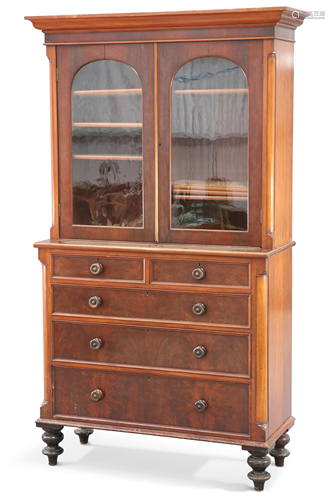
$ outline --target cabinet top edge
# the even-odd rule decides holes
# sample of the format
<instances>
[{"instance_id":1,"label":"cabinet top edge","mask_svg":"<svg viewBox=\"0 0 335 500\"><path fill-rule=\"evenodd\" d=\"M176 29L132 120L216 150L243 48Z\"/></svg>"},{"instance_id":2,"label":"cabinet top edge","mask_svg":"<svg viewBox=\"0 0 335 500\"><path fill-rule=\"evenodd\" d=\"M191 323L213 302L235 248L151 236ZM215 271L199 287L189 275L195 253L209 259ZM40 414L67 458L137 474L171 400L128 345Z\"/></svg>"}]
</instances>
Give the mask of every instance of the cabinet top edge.
<instances>
[{"instance_id":1,"label":"cabinet top edge","mask_svg":"<svg viewBox=\"0 0 335 500\"><path fill-rule=\"evenodd\" d=\"M212 245L170 244L172 243L149 243L120 242L89 240L74 240L61 239L57 240L46 240L34 243L34 247L40 249L44 249L60 251L110 251L134 252L159 253L165 253L191 255L198 255L196 254L235 257L239 257L268 258L275 254L290 248L297 244L293 241L289 242L279 247L272 249L264 249L256 247L236 247Z\"/></svg>"},{"instance_id":2,"label":"cabinet top edge","mask_svg":"<svg viewBox=\"0 0 335 500\"><path fill-rule=\"evenodd\" d=\"M133 31L208 28L241 26L254 26L277 25L288 28L295 29L302 24L304 20L309 14L308 12L288 7L272 7L268 8L233 9L221 10L144 13L108 14L50 16L26 16L25 19L31 21L34 27L46 33L66 33L104 31Z\"/></svg>"}]
</instances>

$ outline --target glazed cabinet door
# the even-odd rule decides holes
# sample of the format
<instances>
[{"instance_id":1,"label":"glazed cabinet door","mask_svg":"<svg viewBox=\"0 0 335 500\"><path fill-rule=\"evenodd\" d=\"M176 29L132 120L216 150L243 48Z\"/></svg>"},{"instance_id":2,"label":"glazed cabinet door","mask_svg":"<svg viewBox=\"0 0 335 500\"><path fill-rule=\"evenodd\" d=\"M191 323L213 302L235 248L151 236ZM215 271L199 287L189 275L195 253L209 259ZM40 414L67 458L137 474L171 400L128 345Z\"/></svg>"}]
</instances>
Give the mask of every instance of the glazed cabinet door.
<instances>
[{"instance_id":1,"label":"glazed cabinet door","mask_svg":"<svg viewBox=\"0 0 335 500\"><path fill-rule=\"evenodd\" d=\"M159 183L158 200L159 242L261 246L262 158L262 41L221 41L216 42L163 43L158 46L158 122L159 150L158 167Z\"/></svg>"},{"instance_id":2,"label":"glazed cabinet door","mask_svg":"<svg viewBox=\"0 0 335 500\"><path fill-rule=\"evenodd\" d=\"M58 91L60 218L60 237L69 239L76 238L83 239L145 241L154 240L154 148L154 50L152 44L61 46L57 48Z\"/></svg>"}]
</instances>

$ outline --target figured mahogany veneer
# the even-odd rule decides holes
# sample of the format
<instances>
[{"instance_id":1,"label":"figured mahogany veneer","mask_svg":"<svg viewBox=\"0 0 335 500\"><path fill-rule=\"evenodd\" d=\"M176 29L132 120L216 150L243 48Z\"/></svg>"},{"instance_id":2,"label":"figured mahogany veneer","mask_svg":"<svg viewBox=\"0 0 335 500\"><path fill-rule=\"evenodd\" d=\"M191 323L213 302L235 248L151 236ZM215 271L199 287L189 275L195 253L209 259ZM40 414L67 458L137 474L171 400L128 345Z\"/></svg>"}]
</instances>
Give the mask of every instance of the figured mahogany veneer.
<instances>
[{"instance_id":1,"label":"figured mahogany veneer","mask_svg":"<svg viewBox=\"0 0 335 500\"><path fill-rule=\"evenodd\" d=\"M162 292L139 290L128 290L104 288L53 286L54 305L53 309L54 313L61 314L107 316L121 318L136 318L152 320L159 320L216 324L241 326L247 329L250 325L250 295L209 295L200 293L196 294L166 293ZM205 305L205 312L200 315L194 314L193 307L199 303ZM90 297L100 297L101 305L95 308L90 307L89 303Z\"/></svg>"},{"instance_id":2,"label":"figured mahogany veneer","mask_svg":"<svg viewBox=\"0 0 335 500\"><path fill-rule=\"evenodd\" d=\"M285 448L294 419L291 414L292 211L293 54L295 31L309 13L286 7L271 8L157 13L29 17L35 27L44 31L50 70L53 217L50 239L36 244L43 267L44 347L44 398L36 425L43 428L44 452L53 466L62 452L63 425L75 426L82 443L86 443L94 428L237 444L250 453L248 476L260 492L269 478L270 452L280 467L290 452ZM178 131L171 120L172 83L179 69L194 59L222 58L233 64L220 71L215 64L192 76L179 91L180 112L197 89L196 99L219 99L223 104L212 124L209 105L206 128L198 104L193 108L199 116L189 115L190 129ZM134 85L123 82L122 71L115 89L114 83L88 84L88 79L71 93L71 86L79 71L96 61L114 61L137 72L140 82ZM241 129L230 126L244 117L236 111L226 112L237 95L248 97L247 127ZM91 184L90 203L81 200L82 225L74 216L74 188L79 171L82 196ZM207 215L202 200L210 188L212 197L230 205L220 207L221 221L211 204ZM73 118L71 105L76 99L91 104L90 112ZM97 110L96 99L104 99L119 111L112 117ZM229 76L238 67L245 73L246 85L235 86ZM172 155L177 141L181 176L173 178ZM228 84L213 86L201 82L199 88L192 83L218 75ZM140 205L130 203L140 185L143 217L132 218ZM127 115L134 99L141 97L142 107L137 117ZM137 124L131 133L124 127L120 144L113 138L118 126ZM247 217L243 226L227 216L235 211ZM135 137L141 133L141 148L127 149ZM186 210L178 211L180 196L188 197ZM186 152L182 149L191 140L200 145ZM121 145L123 150L98 148L104 144ZM85 149L94 136L97 140L98 149ZM133 168L135 156L140 164L137 182ZM108 125L109 143L98 125ZM72 162L82 162L78 173L72 171ZM234 175L242 176L236 185L230 190ZM203 155L204 140L207 148L214 154ZM78 125L72 142L72 122ZM118 195L107 197L116 186ZM198 226L192 218L196 212L199 216ZM239 170L244 161L247 169Z\"/></svg>"},{"instance_id":3,"label":"figured mahogany veneer","mask_svg":"<svg viewBox=\"0 0 335 500\"><path fill-rule=\"evenodd\" d=\"M56 359L78 360L102 363L172 368L205 372L215 372L245 376L249 376L249 335L243 335L202 333L179 331L101 325L101 326L78 323L72 323L54 322L54 355ZM196 358L192 351L199 346L203 346L207 353L200 359ZM98 349L91 349L90 344L91 340L96 338L100 339L102 344Z\"/></svg>"},{"instance_id":4,"label":"figured mahogany veneer","mask_svg":"<svg viewBox=\"0 0 335 500\"><path fill-rule=\"evenodd\" d=\"M161 425L211 431L228 432L238 434L249 434L249 386L244 384L229 384L181 379L166 379L162 377L153 377L106 373L98 370L90 371L71 370L62 368L55 368L55 415L79 416L95 419L103 419ZM200 413L195 410L195 402L204 399L208 405L208 409ZM103 398L97 402L91 400L91 392L97 389L103 391Z\"/></svg>"},{"instance_id":5,"label":"figured mahogany veneer","mask_svg":"<svg viewBox=\"0 0 335 500\"><path fill-rule=\"evenodd\" d=\"M200 263L196 261L176 261L152 260L152 283L172 283L179 284L181 283L198 285L213 285L231 287L249 287L250 283L249 272L250 274L250 265L246 263L244 264L228 263L220 264L222 263L204 262ZM192 274L200 267L204 272L204 276L196 278Z\"/></svg>"},{"instance_id":6,"label":"figured mahogany veneer","mask_svg":"<svg viewBox=\"0 0 335 500\"><path fill-rule=\"evenodd\" d=\"M86 257L70 256L64 257L60 255L53 255L53 276L66 277L81 278L117 281L143 281L144 275L144 270L143 259L126 259L90 257ZM91 266L96 263L102 264L102 270L98 275L91 271Z\"/></svg>"}]
</instances>

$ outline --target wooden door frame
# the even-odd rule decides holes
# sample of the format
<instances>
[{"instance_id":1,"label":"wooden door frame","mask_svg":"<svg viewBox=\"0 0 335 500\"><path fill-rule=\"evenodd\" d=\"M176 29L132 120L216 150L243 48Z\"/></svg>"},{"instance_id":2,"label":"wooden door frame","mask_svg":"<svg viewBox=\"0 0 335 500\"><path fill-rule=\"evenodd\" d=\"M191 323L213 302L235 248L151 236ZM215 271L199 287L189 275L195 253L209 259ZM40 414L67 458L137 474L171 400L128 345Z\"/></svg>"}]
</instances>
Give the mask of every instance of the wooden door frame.
<instances>
[{"instance_id":1,"label":"wooden door frame","mask_svg":"<svg viewBox=\"0 0 335 500\"><path fill-rule=\"evenodd\" d=\"M183 43L158 43L158 136L159 140L158 175L158 184L159 242L186 243L202 244L237 245L261 247L262 237L261 215L262 203L262 139L263 105L262 63L263 55L263 40L249 40L247 41L218 41ZM246 75L249 89L249 117L248 138L249 178L248 231L238 231L175 229L171 229L171 177L171 91L172 79L178 69L189 61L201 57L220 57L228 59L240 66Z\"/></svg>"},{"instance_id":2,"label":"wooden door frame","mask_svg":"<svg viewBox=\"0 0 335 500\"><path fill-rule=\"evenodd\" d=\"M71 239L84 239L122 241L155 241L155 224L153 207L155 203L155 177L153 168L155 151L154 136L154 49L153 44L137 44L99 45L69 46L57 46L58 84L58 107L59 195L61 211L60 216L60 238ZM81 67L92 62L106 59L119 61L129 65L137 72L142 86L142 111L143 115L142 144L142 183L144 218L144 228L103 226L93 226L73 225L72 208L73 204L72 181L72 162L71 89L74 76Z\"/></svg>"}]
</instances>

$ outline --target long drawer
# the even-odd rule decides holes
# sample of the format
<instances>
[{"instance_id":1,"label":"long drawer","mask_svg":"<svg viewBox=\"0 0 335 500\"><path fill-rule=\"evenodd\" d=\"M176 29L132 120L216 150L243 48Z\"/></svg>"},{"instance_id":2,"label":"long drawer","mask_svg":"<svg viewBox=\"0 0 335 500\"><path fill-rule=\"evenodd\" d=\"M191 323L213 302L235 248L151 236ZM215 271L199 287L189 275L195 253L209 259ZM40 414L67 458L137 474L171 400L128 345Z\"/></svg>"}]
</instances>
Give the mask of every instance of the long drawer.
<instances>
[{"instance_id":1,"label":"long drawer","mask_svg":"<svg viewBox=\"0 0 335 500\"><path fill-rule=\"evenodd\" d=\"M144 366L150 366L223 373L247 376L249 375L249 337L245 335L200 333L128 327L87 325L83 324L55 322L54 327L54 358L63 359Z\"/></svg>"},{"instance_id":2,"label":"long drawer","mask_svg":"<svg viewBox=\"0 0 335 500\"><path fill-rule=\"evenodd\" d=\"M54 299L53 312L58 313L97 315L126 318L151 319L155 320L233 325L245 327L249 327L250 321L249 303L250 295L212 294L163 292L159 291L131 290L91 287L57 286L55 284L53 294Z\"/></svg>"},{"instance_id":3,"label":"long drawer","mask_svg":"<svg viewBox=\"0 0 335 500\"><path fill-rule=\"evenodd\" d=\"M78 416L82 417L167 426L243 434L249 434L249 385L243 384L224 383L159 377L153 377L89 370L85 371L63 368L55 368L55 413L61 415Z\"/></svg>"}]
</instances>

